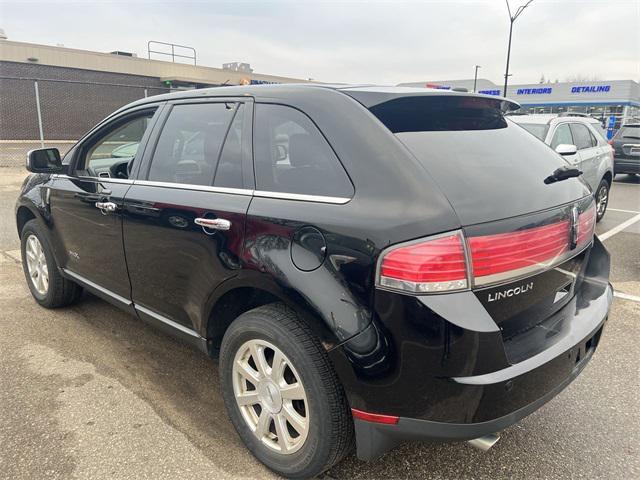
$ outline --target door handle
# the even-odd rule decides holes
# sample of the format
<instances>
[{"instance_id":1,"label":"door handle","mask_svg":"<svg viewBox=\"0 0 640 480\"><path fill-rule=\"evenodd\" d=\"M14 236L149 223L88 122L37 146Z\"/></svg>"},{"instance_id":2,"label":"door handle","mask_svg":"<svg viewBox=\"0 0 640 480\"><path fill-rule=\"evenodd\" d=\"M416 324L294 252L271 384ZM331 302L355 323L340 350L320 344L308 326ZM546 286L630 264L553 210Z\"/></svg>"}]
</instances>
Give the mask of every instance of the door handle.
<instances>
[{"instance_id":1,"label":"door handle","mask_svg":"<svg viewBox=\"0 0 640 480\"><path fill-rule=\"evenodd\" d=\"M98 209L100 209L103 214L111 213L116 211L117 207L115 203L107 201L102 201L100 202L96 202L95 205Z\"/></svg>"},{"instance_id":2,"label":"door handle","mask_svg":"<svg viewBox=\"0 0 640 480\"><path fill-rule=\"evenodd\" d=\"M231 226L231 222L229 220L218 218L213 219L209 218L195 218L194 223L198 225L206 228L225 231L229 230Z\"/></svg>"}]
</instances>

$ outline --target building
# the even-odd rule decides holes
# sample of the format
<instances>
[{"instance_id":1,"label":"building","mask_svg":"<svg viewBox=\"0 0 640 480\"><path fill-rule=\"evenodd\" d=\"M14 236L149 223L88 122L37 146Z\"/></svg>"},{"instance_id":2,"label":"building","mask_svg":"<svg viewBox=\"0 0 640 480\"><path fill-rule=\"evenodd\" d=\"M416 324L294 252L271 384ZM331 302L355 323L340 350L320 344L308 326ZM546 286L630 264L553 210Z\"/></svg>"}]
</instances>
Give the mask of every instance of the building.
<instances>
[{"instance_id":1,"label":"building","mask_svg":"<svg viewBox=\"0 0 640 480\"><path fill-rule=\"evenodd\" d=\"M38 141L42 139L48 143L69 143L77 139L100 120L118 108L137 99L178 89L189 89L228 85L302 82L306 80L256 73L248 64L236 62L225 64L225 68L217 68L141 58L123 51L105 53L61 47L10 41L0 37L0 141Z\"/></svg>"},{"instance_id":2,"label":"building","mask_svg":"<svg viewBox=\"0 0 640 480\"><path fill-rule=\"evenodd\" d=\"M640 118L640 84L632 80L613 80L609 81L577 82L566 82L534 84L509 85L506 96L518 102L522 107L521 112L526 113L556 113L575 112L589 114L601 120L605 126L617 130L625 119ZM463 88L473 91L474 79L464 80L430 81L400 84L404 86L440 88L444 89ZM485 79L478 79L476 86L477 92L493 95L501 95L503 87Z\"/></svg>"}]
</instances>

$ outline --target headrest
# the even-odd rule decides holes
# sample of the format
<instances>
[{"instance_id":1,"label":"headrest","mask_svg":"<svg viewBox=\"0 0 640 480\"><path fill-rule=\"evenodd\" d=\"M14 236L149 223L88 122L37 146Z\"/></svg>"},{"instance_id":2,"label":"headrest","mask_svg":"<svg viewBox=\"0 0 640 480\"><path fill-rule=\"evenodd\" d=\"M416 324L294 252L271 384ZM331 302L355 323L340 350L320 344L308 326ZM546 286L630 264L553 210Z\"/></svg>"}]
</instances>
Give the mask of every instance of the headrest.
<instances>
[{"instance_id":1,"label":"headrest","mask_svg":"<svg viewBox=\"0 0 640 480\"><path fill-rule=\"evenodd\" d=\"M289 159L291 166L298 167L314 165L323 165L326 161L326 156L323 152L322 145L319 145L318 139L306 134L294 134L289 137Z\"/></svg>"}]
</instances>

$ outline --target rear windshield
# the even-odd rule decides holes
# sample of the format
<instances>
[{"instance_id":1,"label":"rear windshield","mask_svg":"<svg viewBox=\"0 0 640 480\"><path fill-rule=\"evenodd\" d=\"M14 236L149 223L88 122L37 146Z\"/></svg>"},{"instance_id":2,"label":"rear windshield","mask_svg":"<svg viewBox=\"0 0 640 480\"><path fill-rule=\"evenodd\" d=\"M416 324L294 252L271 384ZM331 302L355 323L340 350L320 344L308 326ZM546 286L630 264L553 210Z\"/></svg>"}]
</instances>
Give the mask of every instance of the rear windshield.
<instances>
[{"instance_id":1,"label":"rear windshield","mask_svg":"<svg viewBox=\"0 0 640 480\"><path fill-rule=\"evenodd\" d=\"M544 124L538 124L516 123L520 126L535 136L539 139L543 141L545 140L548 129L548 125Z\"/></svg>"},{"instance_id":2,"label":"rear windshield","mask_svg":"<svg viewBox=\"0 0 640 480\"><path fill-rule=\"evenodd\" d=\"M368 109L390 130L394 133L413 132L457 131L472 130L492 130L506 128L507 124L500 108L501 102L495 100L469 96L437 96L411 96L396 98L373 106Z\"/></svg>"},{"instance_id":3,"label":"rear windshield","mask_svg":"<svg viewBox=\"0 0 640 480\"><path fill-rule=\"evenodd\" d=\"M618 134L619 139L620 138L625 138L640 139L640 126L622 126Z\"/></svg>"}]
</instances>

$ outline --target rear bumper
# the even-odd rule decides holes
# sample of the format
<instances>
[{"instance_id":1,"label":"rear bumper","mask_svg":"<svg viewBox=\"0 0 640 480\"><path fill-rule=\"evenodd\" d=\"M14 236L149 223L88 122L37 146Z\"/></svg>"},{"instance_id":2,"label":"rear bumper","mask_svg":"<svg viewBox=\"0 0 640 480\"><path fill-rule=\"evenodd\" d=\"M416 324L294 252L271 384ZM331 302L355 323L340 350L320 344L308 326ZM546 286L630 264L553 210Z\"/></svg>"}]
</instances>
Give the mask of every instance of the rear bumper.
<instances>
[{"instance_id":1,"label":"rear bumper","mask_svg":"<svg viewBox=\"0 0 640 480\"><path fill-rule=\"evenodd\" d=\"M527 392L538 398L525 400L525 405L505 415L481 422L469 423L456 423L438 422L420 419L400 417L396 425L382 424L354 419L357 442L357 456L364 461L373 460L404 441L410 440L427 441L455 441L468 440L499 432L521 420L538 409L568 386L580 373L592 357L598 344L606 317L598 325L595 331L570 349L564 354L528 373L493 384L483 384L469 385L462 395L471 398L477 398L480 392L492 401L507 400L515 391L520 396L528 397ZM540 387L542 378L547 385L546 389Z\"/></svg>"},{"instance_id":2,"label":"rear bumper","mask_svg":"<svg viewBox=\"0 0 640 480\"><path fill-rule=\"evenodd\" d=\"M397 424L384 424L355 419L358 456L366 460L373 459L404 440L456 441L476 438L503 430L533 412L560 392L581 372L595 352L613 299L613 290L609 282L609 254L597 238L577 282L575 294L562 308L535 327L522 334L519 340L528 345L546 343L545 349L533 349L530 355L520 355L516 361L509 361L501 331L491 320L486 311L472 294L423 297L395 296L387 299L376 309L378 316L366 330L331 352L332 359L346 390L351 407L366 412L398 417Z\"/></svg>"},{"instance_id":3,"label":"rear bumper","mask_svg":"<svg viewBox=\"0 0 640 480\"><path fill-rule=\"evenodd\" d=\"M635 159L628 158L624 158L614 157L614 173L640 174L640 157L636 157Z\"/></svg>"}]
</instances>

